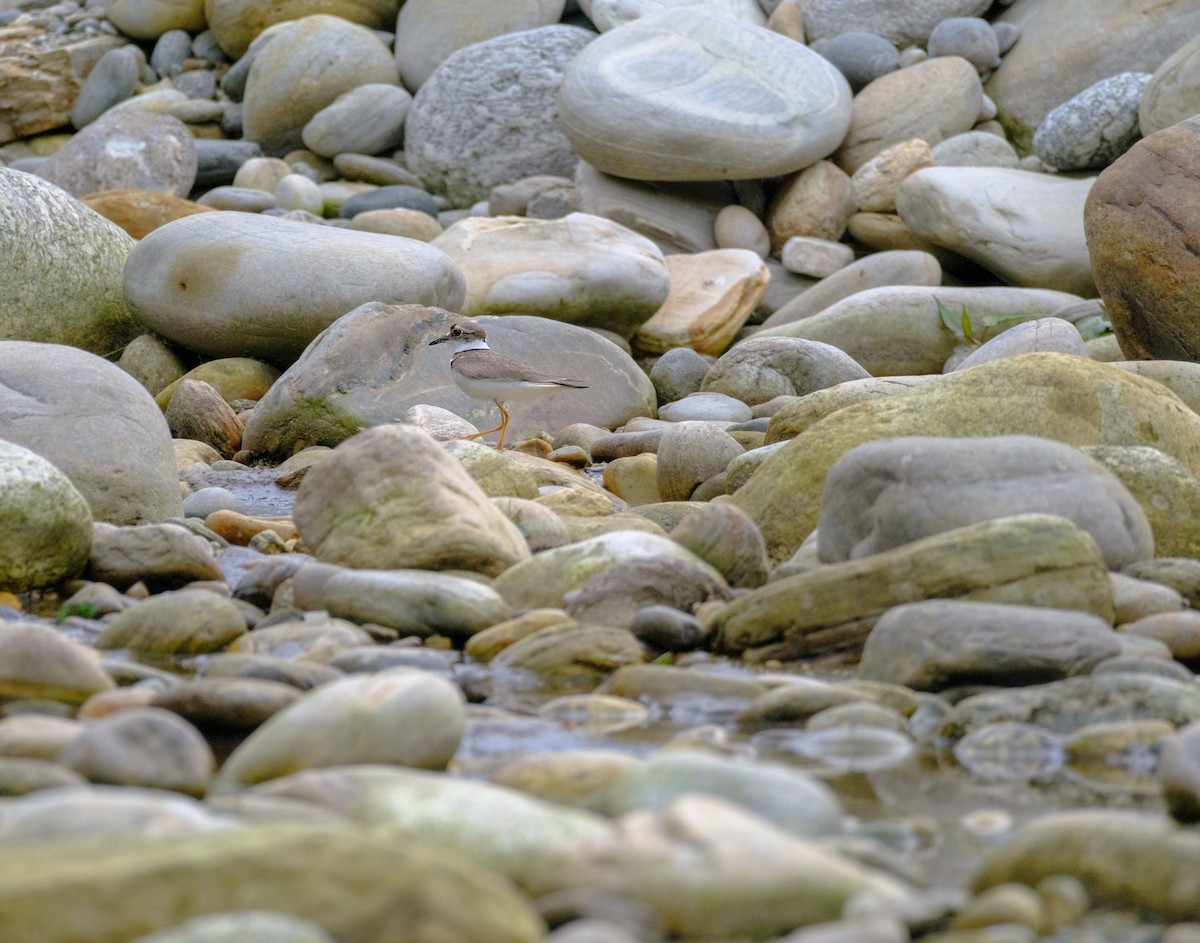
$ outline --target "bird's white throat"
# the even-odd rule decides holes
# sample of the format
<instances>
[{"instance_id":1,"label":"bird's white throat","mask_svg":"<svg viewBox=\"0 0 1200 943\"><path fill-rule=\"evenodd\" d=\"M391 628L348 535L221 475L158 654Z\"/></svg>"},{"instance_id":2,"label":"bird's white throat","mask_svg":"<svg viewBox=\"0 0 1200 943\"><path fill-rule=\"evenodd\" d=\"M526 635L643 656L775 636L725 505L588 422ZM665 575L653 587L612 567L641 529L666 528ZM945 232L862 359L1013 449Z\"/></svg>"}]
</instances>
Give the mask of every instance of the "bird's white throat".
<instances>
[{"instance_id":1,"label":"bird's white throat","mask_svg":"<svg viewBox=\"0 0 1200 943\"><path fill-rule=\"evenodd\" d=\"M477 338L465 338L454 340L452 349L454 354L472 350L489 350L491 349L485 339Z\"/></svg>"}]
</instances>

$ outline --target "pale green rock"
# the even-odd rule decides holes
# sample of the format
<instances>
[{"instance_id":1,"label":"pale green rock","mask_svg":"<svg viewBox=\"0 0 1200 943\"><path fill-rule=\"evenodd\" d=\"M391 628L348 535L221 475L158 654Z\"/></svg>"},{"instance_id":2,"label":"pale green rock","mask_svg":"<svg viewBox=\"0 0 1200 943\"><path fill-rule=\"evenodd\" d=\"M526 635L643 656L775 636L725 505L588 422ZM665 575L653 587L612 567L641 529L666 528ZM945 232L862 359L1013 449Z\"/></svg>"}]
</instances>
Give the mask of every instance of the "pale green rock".
<instances>
[{"instance_id":1,"label":"pale green rock","mask_svg":"<svg viewBox=\"0 0 1200 943\"><path fill-rule=\"evenodd\" d=\"M0 543L0 591L21 592L57 585L78 575L86 564L92 542L92 514L88 503L67 477L50 462L26 448L0 440L0 530L5 536Z\"/></svg>"},{"instance_id":2,"label":"pale green rock","mask_svg":"<svg viewBox=\"0 0 1200 943\"><path fill-rule=\"evenodd\" d=\"M856 560L821 567L776 580L730 603L714 619L717 649L759 661L770 658L785 660L830 653L858 654L867 635L881 615L895 605L927 599L946 598L1070 609L1093 613L1112 623L1113 592L1102 556L1090 536L1062 517L1030 514L997 519L946 532Z\"/></svg>"},{"instance_id":3,"label":"pale green rock","mask_svg":"<svg viewBox=\"0 0 1200 943\"><path fill-rule=\"evenodd\" d=\"M365 569L462 569L494 576L531 555L517 528L492 504L459 463L450 456L427 433L415 427L390 424L368 429L337 447L331 456L309 470L296 496L292 515L305 542L321 562Z\"/></svg>"},{"instance_id":4,"label":"pale green rock","mask_svg":"<svg viewBox=\"0 0 1200 943\"><path fill-rule=\"evenodd\" d=\"M1176 459L1155 448L1148 446L1107 445L1103 446L1086 446L1081 450L1105 466L1119 478L1144 511L1154 536L1155 551L1158 557L1181 557L1200 558L1200 478Z\"/></svg>"},{"instance_id":5,"label":"pale green rock","mask_svg":"<svg viewBox=\"0 0 1200 943\"><path fill-rule=\"evenodd\" d=\"M0 271L0 340L21 340L70 345L102 355L117 351L142 331L123 296L122 269L135 241L115 225L52 183L32 174L0 167L0 255L6 260Z\"/></svg>"},{"instance_id":6,"label":"pale green rock","mask_svg":"<svg viewBox=\"0 0 1200 943\"><path fill-rule=\"evenodd\" d=\"M1121 910L1148 911L1169 922L1200 920L1200 834L1161 814L1113 809L1089 809L1051 813L1026 822L1012 839L989 853L972 883L978 892L1010 881L1034 886L1052 875L1069 875L1081 881L1093 904Z\"/></svg>"},{"instance_id":7,"label":"pale green rock","mask_svg":"<svg viewBox=\"0 0 1200 943\"><path fill-rule=\"evenodd\" d=\"M768 553L776 562L788 558L815 527L825 476L836 460L856 445L879 438L909 435L969 437L1020 434L1040 436L1073 445L1150 445L1176 458L1192 471L1200 470L1200 418L1162 385L1104 364L1057 353L1031 353L986 363L898 395L846 407L817 422L769 458L731 499L758 523L767 542Z\"/></svg>"},{"instance_id":8,"label":"pale green rock","mask_svg":"<svg viewBox=\"0 0 1200 943\"><path fill-rule=\"evenodd\" d=\"M247 626L239 608L229 597L210 590L182 589L177 591L160 593L138 602L114 616L106 625L96 641L97 647L105 649L126 648L139 653L163 655L182 654L197 654L219 650L246 632Z\"/></svg>"},{"instance_id":9,"label":"pale green rock","mask_svg":"<svg viewBox=\"0 0 1200 943\"><path fill-rule=\"evenodd\" d=\"M5 856L0 865L0 919L8 943L122 943L194 916L253 907L278 911L314 921L339 939L359 943L392 943L420 925L427 937L469 943L538 943L545 929L528 902L507 882L464 857L424 843L396 841L395 837L348 825L288 823L186 836L108 838L55 841Z\"/></svg>"},{"instance_id":10,"label":"pale green rock","mask_svg":"<svg viewBox=\"0 0 1200 943\"><path fill-rule=\"evenodd\" d=\"M517 609L561 606L564 595L571 590L579 589L610 566L640 559L675 558L702 568L719 584L725 582L719 572L668 538L642 532L618 531L542 552L512 567L499 576L493 584L496 591Z\"/></svg>"},{"instance_id":11,"label":"pale green rock","mask_svg":"<svg viewBox=\"0 0 1200 943\"><path fill-rule=\"evenodd\" d=\"M358 676L352 676L320 686L269 719L236 748L224 764L212 786L215 791L227 791L293 773L300 769L363 763L390 763L428 769L444 769L456 750L465 725L464 698L458 686L431 672L399 668Z\"/></svg>"},{"instance_id":12,"label":"pale green rock","mask_svg":"<svg viewBox=\"0 0 1200 943\"><path fill-rule=\"evenodd\" d=\"M510 616L512 608L486 583L456 575L412 569L375 570L351 569L311 564L300 569L294 577L294 600L296 605L309 610L324 610L336 617L357 623L371 623L395 629L402 635L426 636L440 633L460 642Z\"/></svg>"},{"instance_id":13,"label":"pale green rock","mask_svg":"<svg viewBox=\"0 0 1200 943\"><path fill-rule=\"evenodd\" d=\"M900 285L868 289L838 301L809 318L756 332L755 337L792 337L824 342L842 350L876 377L892 377L941 373L946 360L965 339L960 320L965 309L975 340L986 342L1017 322L1051 316L1054 312L1080 301L1078 296L1062 291L1000 287L977 288L913 286ZM951 325L947 325L939 311L938 302L947 310Z\"/></svg>"},{"instance_id":14,"label":"pale green rock","mask_svg":"<svg viewBox=\"0 0 1200 943\"><path fill-rule=\"evenodd\" d=\"M1200 719L1200 690L1192 683L1142 672L1106 672L1020 688L1000 689L971 696L959 701L941 723L938 734L955 740L991 723L1018 723L1036 724L1056 733L1067 734L1096 723L1154 720L1165 720L1178 727Z\"/></svg>"}]
</instances>

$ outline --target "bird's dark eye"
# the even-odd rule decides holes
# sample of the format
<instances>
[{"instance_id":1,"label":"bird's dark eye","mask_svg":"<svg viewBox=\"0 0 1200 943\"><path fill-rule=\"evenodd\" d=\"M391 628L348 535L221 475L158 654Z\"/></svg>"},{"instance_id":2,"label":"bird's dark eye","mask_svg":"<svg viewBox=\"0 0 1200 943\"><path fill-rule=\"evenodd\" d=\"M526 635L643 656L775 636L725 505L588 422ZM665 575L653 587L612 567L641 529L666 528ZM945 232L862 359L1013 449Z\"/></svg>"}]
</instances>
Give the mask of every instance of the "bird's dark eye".
<instances>
[{"instance_id":1,"label":"bird's dark eye","mask_svg":"<svg viewBox=\"0 0 1200 943\"><path fill-rule=\"evenodd\" d=\"M461 336L462 331L456 328L451 331L452 336Z\"/></svg>"}]
</instances>

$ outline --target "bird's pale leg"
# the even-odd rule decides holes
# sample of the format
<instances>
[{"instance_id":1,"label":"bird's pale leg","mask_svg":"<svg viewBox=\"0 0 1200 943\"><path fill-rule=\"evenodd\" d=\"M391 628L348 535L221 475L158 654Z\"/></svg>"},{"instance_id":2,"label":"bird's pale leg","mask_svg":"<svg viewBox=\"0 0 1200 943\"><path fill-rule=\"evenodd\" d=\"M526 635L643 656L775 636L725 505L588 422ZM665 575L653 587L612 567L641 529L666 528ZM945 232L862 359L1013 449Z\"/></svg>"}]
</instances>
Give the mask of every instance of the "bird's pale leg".
<instances>
[{"instance_id":1,"label":"bird's pale leg","mask_svg":"<svg viewBox=\"0 0 1200 943\"><path fill-rule=\"evenodd\" d=\"M500 438L495 448L500 449L502 448L507 425L510 417L503 405L500 401L494 400L501 414L501 423L494 428L459 437L462 440L473 440L481 438L494 432L501 432Z\"/></svg>"}]
</instances>

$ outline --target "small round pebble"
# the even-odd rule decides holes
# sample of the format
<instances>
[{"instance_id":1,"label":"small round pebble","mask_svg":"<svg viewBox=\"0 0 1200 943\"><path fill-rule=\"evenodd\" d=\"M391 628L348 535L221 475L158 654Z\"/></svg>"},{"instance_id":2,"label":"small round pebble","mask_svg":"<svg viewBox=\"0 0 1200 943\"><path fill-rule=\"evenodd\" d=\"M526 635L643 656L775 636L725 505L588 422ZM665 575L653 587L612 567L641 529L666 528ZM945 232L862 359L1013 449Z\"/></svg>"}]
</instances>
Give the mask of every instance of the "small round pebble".
<instances>
[{"instance_id":1,"label":"small round pebble","mask_svg":"<svg viewBox=\"0 0 1200 943\"><path fill-rule=\"evenodd\" d=\"M680 400L692 393L699 391L704 379L710 368L712 361L690 348L683 347L670 350L663 354L651 369L649 375L657 393L659 403L664 404Z\"/></svg>"},{"instance_id":2,"label":"small round pebble","mask_svg":"<svg viewBox=\"0 0 1200 943\"><path fill-rule=\"evenodd\" d=\"M231 510L243 515L248 511L243 500L231 491L220 487L208 487L197 490L184 499L183 507L184 517L206 518L210 514L220 510Z\"/></svg>"},{"instance_id":3,"label":"small round pebble","mask_svg":"<svg viewBox=\"0 0 1200 943\"><path fill-rule=\"evenodd\" d=\"M927 45L927 52L930 57L959 56L970 62L980 72L991 70L999 64L999 43L991 24L979 17L949 17L939 22L930 35Z\"/></svg>"},{"instance_id":4,"label":"small round pebble","mask_svg":"<svg viewBox=\"0 0 1200 943\"><path fill-rule=\"evenodd\" d=\"M714 238L718 248L734 248L750 250L764 258L770 253L770 239L768 231L759 217L746 207L736 204L732 204L723 208L717 215L714 225Z\"/></svg>"},{"instance_id":5,"label":"small round pebble","mask_svg":"<svg viewBox=\"0 0 1200 943\"><path fill-rule=\"evenodd\" d=\"M840 70L856 93L875 79L900 67L900 54L893 44L881 36L867 31L848 31L816 45L814 49Z\"/></svg>"}]
</instances>

